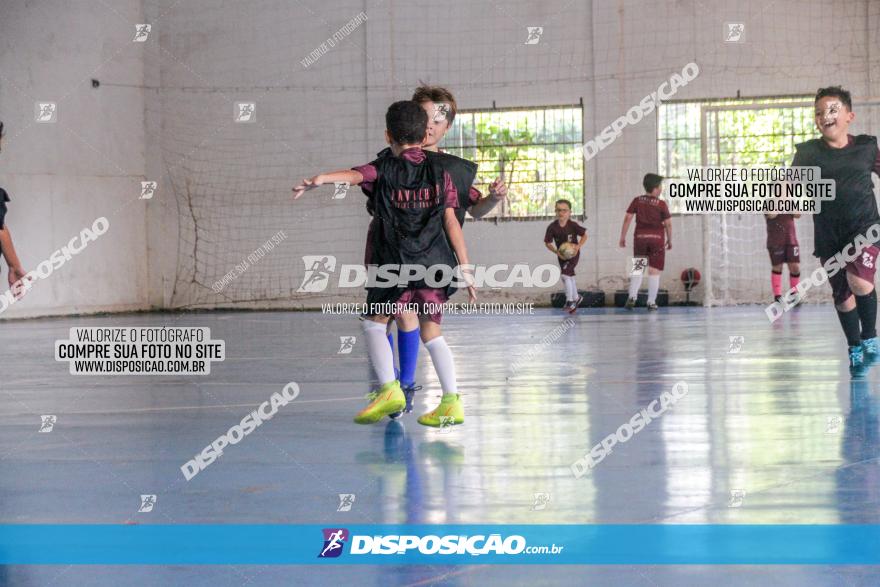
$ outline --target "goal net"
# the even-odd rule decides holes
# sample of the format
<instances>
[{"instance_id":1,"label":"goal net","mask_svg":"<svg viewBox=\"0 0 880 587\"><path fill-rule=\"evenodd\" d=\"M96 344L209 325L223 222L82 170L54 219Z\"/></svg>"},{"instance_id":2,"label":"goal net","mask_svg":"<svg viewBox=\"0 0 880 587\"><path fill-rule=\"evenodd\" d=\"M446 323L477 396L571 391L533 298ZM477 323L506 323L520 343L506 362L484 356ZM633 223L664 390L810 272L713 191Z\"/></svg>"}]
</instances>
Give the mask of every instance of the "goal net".
<instances>
[{"instance_id":1,"label":"goal net","mask_svg":"<svg viewBox=\"0 0 880 587\"><path fill-rule=\"evenodd\" d=\"M150 268L160 259L167 307L316 307L324 301L363 301L362 288L337 286L340 266L362 264L368 220L359 188L321 188L291 203L291 184L317 172L362 163L384 146L384 111L392 101L408 97L421 82L446 86L457 96L461 114L440 146L480 162L480 187L503 173L513 195L487 221L471 222L464 230L476 263L554 263L541 241L557 197L573 200L573 214L586 216L590 239L578 270L580 286L593 282L610 294L628 282L628 252L617 247L617 227L645 172L655 169L655 140L661 175L680 176L688 165L790 164L796 143L814 136L810 95L772 99L666 103L637 125L628 126L615 143L588 161L574 158L575 147L592 138L695 58L703 73L681 94L695 99L729 94L740 76L750 94L814 87L816 72L876 67L861 32L876 30L877 12L871 3L836 3L851 30L817 45L826 4L811 0L794 14L786 5L767 5L742 44L727 43L724 16L701 4L679 3L668 17L669 27L658 26L656 14L667 14L669 4L655 0L625 9L603 3L563 3L542 21L527 2L504 8L499 4L457 2L441 30L424 26L437 16L418 3L322 3L313 7L279 0L262 0L254 4L164 0L146 0L143 6L159 43L144 43L148 178L159 180L158 196L148 208L151 220L161 213L163 221L150 226ZM703 272L706 302L733 304L771 299L762 216L676 216L676 241L663 282L675 301L684 298L676 274L691 264ZM854 132L880 132L877 102L858 103ZM813 269L811 219L797 220L804 273ZM547 289L526 288L496 293L523 301L547 300ZM817 63L805 63L803 46L819 57ZM791 83L778 83L780 71Z\"/></svg>"}]
</instances>

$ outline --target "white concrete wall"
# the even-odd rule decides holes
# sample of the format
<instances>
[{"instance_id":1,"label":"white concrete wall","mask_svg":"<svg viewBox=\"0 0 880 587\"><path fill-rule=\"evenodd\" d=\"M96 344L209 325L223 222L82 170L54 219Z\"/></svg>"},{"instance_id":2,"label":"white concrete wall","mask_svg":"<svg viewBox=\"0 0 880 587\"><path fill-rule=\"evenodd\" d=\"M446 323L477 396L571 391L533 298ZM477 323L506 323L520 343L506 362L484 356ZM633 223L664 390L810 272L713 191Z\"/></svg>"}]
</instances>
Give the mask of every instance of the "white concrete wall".
<instances>
[{"instance_id":1,"label":"white concrete wall","mask_svg":"<svg viewBox=\"0 0 880 587\"><path fill-rule=\"evenodd\" d=\"M244 301L248 291L290 292L267 305L313 306L329 299L359 299L361 291L333 291L310 297L294 293L304 273L300 255L332 253L340 264L360 262L367 219L358 193L334 203L325 194L291 205L285 199L289 183L316 172L366 161L382 146L385 110L392 101L408 97L420 80L452 88L461 108L535 106L576 103L583 97L585 137L593 136L692 60L700 65L701 76L677 94L678 100L811 93L822 84L842 83L859 96L878 95L877 3L782 0L768 4L757 0L731 5L722 1L668 2L475 2L456 0L429 7L418 3L353 1L294 9L283 2L269 0L255 4L246 15L233 5L206 11L202 1L175 7L168 19L170 59L161 60L163 152L167 158L196 149L206 155L185 174L176 168L172 183L212 195L218 206L205 214L198 240L184 229L174 305L221 305ZM591 238L578 269L580 285L599 285L608 292L624 285L629 251L616 247L625 205L641 191L641 175L656 170L656 115L650 115L623 135L586 166L586 210ZM485 263L554 262L540 243L547 221L468 223L465 232L473 260ZM293 238L240 280L228 298L213 297L202 282L208 275L220 276L277 227L289 229ZM679 272L688 266L704 267L700 219L675 218L675 248L668 256L663 285L680 296ZM206 136L235 97L255 97L265 128ZM230 147L265 172L236 187L209 177L229 171L222 158ZM369 20L306 69L297 62L361 10ZM746 23L746 43L723 43L724 22ZM821 16L829 11L839 15L838 25L847 30L830 35ZM545 27L539 45L524 45L528 26ZM150 238L166 248L163 259L173 257L174 238ZM201 276L190 274L191 258L202 254ZM186 110L195 98L203 104L200 110ZM219 243L208 253L207 240Z\"/></svg>"},{"instance_id":2,"label":"white concrete wall","mask_svg":"<svg viewBox=\"0 0 880 587\"><path fill-rule=\"evenodd\" d=\"M589 139L691 60L700 64L701 75L675 97L685 99L812 93L818 86L841 82L859 96L880 96L880 8L875 1L751 0L733 5L720 1L477 2L453 0L442 5L363 0L298 4L277 0L221 5L213 1L135 0L81 5L45 0L0 6L0 115L9 129L0 160L0 182L13 196L9 222L25 265L32 268L101 213L111 218L111 230L0 317L174 306L311 306L328 299L360 299L360 290L308 297L295 293L304 273L301 255L330 252L342 263L360 262L367 219L356 189L345 200L331 201L327 194L291 204L288 193L292 183L309 174L369 160L382 145L384 111L393 100L406 98L421 81L445 85L455 92L461 109L585 103L584 135ZM586 221L591 237L579 268L580 285L598 285L609 291L623 285L628 254L616 245L624 207L640 190L641 175L656 168L656 116L648 116L587 164ZM475 262L553 262L540 243L547 221L470 223L464 230ZM676 291L680 269L703 265L699 220L675 218L675 249L669 254L663 286ZM290 238L216 297L210 285L280 229ZM306 69L299 61L362 10L369 20ZM54 126L33 123L34 100L59 101L60 119ZM237 125L231 118L235 101L256 101L257 123ZM746 43L724 44L723 25L729 21L746 23ZM157 197L147 203L132 199L144 178L159 180ZM131 43L135 23L146 21L155 27L147 43ZM545 27L540 44L524 45L528 26ZM829 35L824 15L830 11L841 30ZM89 86L92 76L103 81L99 90Z\"/></svg>"},{"instance_id":3,"label":"white concrete wall","mask_svg":"<svg viewBox=\"0 0 880 587\"><path fill-rule=\"evenodd\" d=\"M25 298L10 307L0 318L146 308L146 256L147 246L144 204L137 201L144 172L143 77L142 47L132 42L135 23L142 22L141 0L114 1L111 9L101 3L72 3L59 0L43 0L32 2L0 2L0 117L7 127L0 160L0 183L13 198L6 218L25 269L32 269L102 215L110 221L109 231L45 279L37 282ZM58 121L52 124L36 124L34 115L35 100L58 103ZM91 78L102 81L100 88L92 89ZM6 291L5 262L1 290Z\"/></svg>"}]
</instances>

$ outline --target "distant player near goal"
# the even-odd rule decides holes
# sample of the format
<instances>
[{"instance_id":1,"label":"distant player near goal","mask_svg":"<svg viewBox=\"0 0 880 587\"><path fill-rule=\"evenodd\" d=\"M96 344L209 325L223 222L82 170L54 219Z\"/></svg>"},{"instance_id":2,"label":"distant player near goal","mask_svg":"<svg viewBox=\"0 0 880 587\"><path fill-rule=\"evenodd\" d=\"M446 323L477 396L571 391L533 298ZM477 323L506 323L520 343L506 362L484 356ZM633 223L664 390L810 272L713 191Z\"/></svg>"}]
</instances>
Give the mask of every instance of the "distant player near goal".
<instances>
[{"instance_id":1,"label":"distant player near goal","mask_svg":"<svg viewBox=\"0 0 880 587\"><path fill-rule=\"evenodd\" d=\"M557 256L561 271L561 277L565 287L566 301L564 309L571 314L575 313L583 297L579 295L575 280L575 275L574 271L579 259L580 250L587 240L588 236L585 228L570 219L571 213L571 202L562 198L555 203L555 211L557 219L547 227L544 240L546 248ZM570 245L574 252L561 250L562 245Z\"/></svg>"},{"instance_id":2,"label":"distant player near goal","mask_svg":"<svg viewBox=\"0 0 880 587\"><path fill-rule=\"evenodd\" d=\"M626 247L626 236L630 223L635 215L636 222L633 251L634 257L646 257L648 261L648 293L647 306L648 310L657 310L656 299L659 289L660 277L665 265L665 249L672 249L671 215L665 202L659 199L662 189L662 176L648 172L643 179L644 195L634 198L627 209L622 226L619 245L622 249ZM631 275L628 299L625 306L628 310L632 310L636 303L642 279L641 273Z\"/></svg>"},{"instance_id":3,"label":"distant player near goal","mask_svg":"<svg viewBox=\"0 0 880 587\"><path fill-rule=\"evenodd\" d=\"M766 244L770 258L771 266L771 282L772 290L775 301L780 302L782 294L782 273L784 264L788 265L790 290L795 289L799 283L799 246L794 219L801 217L799 214L766 214L767 239Z\"/></svg>"}]
</instances>

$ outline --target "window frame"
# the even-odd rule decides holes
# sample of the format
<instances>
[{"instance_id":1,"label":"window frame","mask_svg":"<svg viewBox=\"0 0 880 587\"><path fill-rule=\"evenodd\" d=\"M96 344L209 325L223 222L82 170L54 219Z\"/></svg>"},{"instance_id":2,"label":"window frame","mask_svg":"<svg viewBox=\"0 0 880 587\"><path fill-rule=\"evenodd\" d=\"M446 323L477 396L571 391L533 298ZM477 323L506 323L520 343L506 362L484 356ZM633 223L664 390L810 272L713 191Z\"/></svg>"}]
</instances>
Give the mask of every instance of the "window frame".
<instances>
[{"instance_id":1,"label":"window frame","mask_svg":"<svg viewBox=\"0 0 880 587\"><path fill-rule=\"evenodd\" d=\"M699 105L699 137L682 137L683 140L698 140L700 152L700 166L711 165L708 161L708 145L707 118L711 112L741 110L761 110L769 107L790 108L812 108L814 104L814 96L805 94L743 96L731 97L692 99L674 99L663 101L660 107L671 105ZM660 137L662 122L659 107L655 119L655 143L657 168L659 173L662 161L660 143L670 141L670 137ZM675 217L682 216L695 216L677 210L673 211L665 192L660 198L670 207L670 214Z\"/></svg>"},{"instance_id":2,"label":"window frame","mask_svg":"<svg viewBox=\"0 0 880 587\"><path fill-rule=\"evenodd\" d=\"M472 108L457 110L456 115L457 120L461 115L472 114L484 114L514 112L527 112L572 109L580 110L580 116L575 118L580 124L580 141L557 143L530 143L529 146L562 145L572 144L573 149L582 148L585 141L584 136L584 105L582 101L577 103L529 106L497 107L493 104L493 108ZM491 216L479 218L475 218L468 213L465 217L466 222L488 222L492 223L507 222L550 221L557 219L555 214L543 215L513 216ZM586 206L587 185L586 180L586 161L583 162L579 180L582 186L581 197L582 214L572 214L571 218L582 222L587 219ZM440 146L441 150L450 153L449 149L479 149L480 145ZM485 198L489 193L482 193ZM500 145L504 146L517 146L515 145ZM556 183L554 182L541 182L545 183ZM447 140L445 135L443 141Z\"/></svg>"}]
</instances>

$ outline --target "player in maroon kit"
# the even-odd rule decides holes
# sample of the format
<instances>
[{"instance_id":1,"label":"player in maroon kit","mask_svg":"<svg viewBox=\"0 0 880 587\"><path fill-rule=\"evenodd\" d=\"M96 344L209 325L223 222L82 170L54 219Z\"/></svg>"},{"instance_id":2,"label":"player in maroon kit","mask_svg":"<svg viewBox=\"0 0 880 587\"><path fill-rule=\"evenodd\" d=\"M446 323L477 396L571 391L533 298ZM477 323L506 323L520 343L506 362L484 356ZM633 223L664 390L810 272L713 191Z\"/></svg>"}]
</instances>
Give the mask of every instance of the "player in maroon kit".
<instances>
[{"instance_id":1,"label":"player in maroon kit","mask_svg":"<svg viewBox=\"0 0 880 587\"><path fill-rule=\"evenodd\" d=\"M626 212L622 227L619 244L622 249L626 247L626 235L634 215L637 220L634 234L634 257L648 257L648 293L647 306L648 310L657 310L656 297L659 290L660 275L665 266L665 249L672 249L671 215L665 202L659 199L662 188L662 177L656 174L649 173L644 176L643 185L646 193L633 199ZM631 275L628 300L625 307L630 310L635 306L642 277L641 273Z\"/></svg>"},{"instance_id":2,"label":"player in maroon kit","mask_svg":"<svg viewBox=\"0 0 880 587\"><path fill-rule=\"evenodd\" d=\"M579 295L575 280L574 270L579 260L579 251L588 239L586 229L570 219L571 213L571 202L562 198L555 203L555 211L557 219L547 227L544 240L546 248L557 255L561 270L561 276L565 287L566 299L565 310L570 313L575 313L583 298ZM566 260L559 252L559 247L564 243L570 243L574 245L577 251L574 256Z\"/></svg>"},{"instance_id":3,"label":"player in maroon kit","mask_svg":"<svg viewBox=\"0 0 880 587\"><path fill-rule=\"evenodd\" d=\"M790 290L794 289L799 283L799 247L794 220L801 215L783 214L766 214L767 238L766 244L771 262L771 284L775 301L780 302L782 294L782 273L784 264L788 264Z\"/></svg>"}]
</instances>

